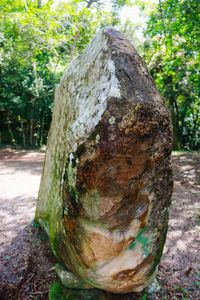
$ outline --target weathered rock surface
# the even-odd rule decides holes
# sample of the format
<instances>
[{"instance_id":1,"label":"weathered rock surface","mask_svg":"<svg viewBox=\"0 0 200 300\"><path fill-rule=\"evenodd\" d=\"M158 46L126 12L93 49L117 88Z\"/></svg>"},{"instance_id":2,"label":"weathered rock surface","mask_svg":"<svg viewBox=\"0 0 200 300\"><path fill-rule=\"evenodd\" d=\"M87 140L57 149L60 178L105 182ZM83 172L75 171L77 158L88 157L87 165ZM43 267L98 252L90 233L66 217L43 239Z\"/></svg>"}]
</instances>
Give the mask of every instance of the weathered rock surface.
<instances>
[{"instance_id":1,"label":"weathered rock surface","mask_svg":"<svg viewBox=\"0 0 200 300\"><path fill-rule=\"evenodd\" d=\"M112 28L104 28L97 33L88 47L69 66L56 90L52 123L49 135L46 156L40 188L36 214L36 218L48 232L52 248L61 263L88 285L116 293L139 292L150 283L161 255L167 230L168 208L172 191L172 176L170 158L172 146L172 129L169 112L162 98L137 52L121 34Z\"/></svg>"}]
</instances>

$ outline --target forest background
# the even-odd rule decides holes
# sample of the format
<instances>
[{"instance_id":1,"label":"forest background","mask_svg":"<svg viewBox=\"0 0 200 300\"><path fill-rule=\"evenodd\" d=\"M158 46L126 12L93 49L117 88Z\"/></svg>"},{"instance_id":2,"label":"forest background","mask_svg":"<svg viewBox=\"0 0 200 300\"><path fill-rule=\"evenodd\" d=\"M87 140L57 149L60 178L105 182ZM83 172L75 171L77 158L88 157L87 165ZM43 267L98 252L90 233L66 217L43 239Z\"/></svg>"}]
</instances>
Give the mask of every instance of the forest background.
<instances>
[{"instance_id":1,"label":"forest background","mask_svg":"<svg viewBox=\"0 0 200 300\"><path fill-rule=\"evenodd\" d=\"M83 50L98 29L104 26L113 26L123 33L133 44L146 63L148 68L167 104L171 112L174 130L174 150L198 150L200 145L200 0L160 0L153 3L149 0L113 0L107 1L89 0L81 1L75 0L71 1L41 0L0 0L0 136L0 145L4 145L40 147L45 144L51 120L54 94L55 88L71 60ZM134 22L134 16L122 21L120 17L121 10L125 7L139 9L144 22Z\"/></svg>"}]
</instances>

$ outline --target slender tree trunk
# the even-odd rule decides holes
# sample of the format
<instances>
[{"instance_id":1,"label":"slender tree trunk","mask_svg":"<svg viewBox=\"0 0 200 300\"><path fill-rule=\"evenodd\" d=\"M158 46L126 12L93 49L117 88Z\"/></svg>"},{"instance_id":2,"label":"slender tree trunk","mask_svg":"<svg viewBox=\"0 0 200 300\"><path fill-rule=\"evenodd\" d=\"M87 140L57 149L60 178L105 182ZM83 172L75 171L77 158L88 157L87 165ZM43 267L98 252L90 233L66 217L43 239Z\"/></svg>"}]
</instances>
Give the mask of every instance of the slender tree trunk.
<instances>
[{"instance_id":1,"label":"slender tree trunk","mask_svg":"<svg viewBox=\"0 0 200 300\"><path fill-rule=\"evenodd\" d=\"M174 150L180 150L180 136L179 132L180 132L179 128L179 124L177 116L177 113L175 107L174 101L171 97L169 100L169 102L171 115L173 126L173 135L174 137L173 142L173 146Z\"/></svg>"},{"instance_id":2,"label":"slender tree trunk","mask_svg":"<svg viewBox=\"0 0 200 300\"><path fill-rule=\"evenodd\" d=\"M35 141L35 145L37 148L39 144L38 141L39 143L40 131L40 124L38 123L36 127Z\"/></svg>"},{"instance_id":3,"label":"slender tree trunk","mask_svg":"<svg viewBox=\"0 0 200 300\"><path fill-rule=\"evenodd\" d=\"M86 8L90 8L93 3L98 1L93 0L89 0L87 4Z\"/></svg>"},{"instance_id":4,"label":"slender tree trunk","mask_svg":"<svg viewBox=\"0 0 200 300\"><path fill-rule=\"evenodd\" d=\"M25 132L27 144L28 144L29 138L29 123L27 120L26 125Z\"/></svg>"},{"instance_id":5,"label":"slender tree trunk","mask_svg":"<svg viewBox=\"0 0 200 300\"><path fill-rule=\"evenodd\" d=\"M28 6L27 4L27 0L25 0L25 6L26 10Z\"/></svg>"},{"instance_id":6,"label":"slender tree trunk","mask_svg":"<svg viewBox=\"0 0 200 300\"><path fill-rule=\"evenodd\" d=\"M10 122L9 116L7 116L7 120L9 135L10 133L11 142L15 147L16 143L13 133L12 129L10 125L11 121Z\"/></svg>"},{"instance_id":7,"label":"slender tree trunk","mask_svg":"<svg viewBox=\"0 0 200 300\"><path fill-rule=\"evenodd\" d=\"M26 137L25 132L24 123L25 122L21 121L21 126L22 134L23 146L25 146L26 142Z\"/></svg>"},{"instance_id":8,"label":"slender tree trunk","mask_svg":"<svg viewBox=\"0 0 200 300\"><path fill-rule=\"evenodd\" d=\"M74 55L77 43L79 39L79 30L78 28L75 34L74 41L72 49L70 56L70 62L72 60Z\"/></svg>"},{"instance_id":9,"label":"slender tree trunk","mask_svg":"<svg viewBox=\"0 0 200 300\"><path fill-rule=\"evenodd\" d=\"M30 145L33 145L33 119L30 119L29 134L29 139Z\"/></svg>"},{"instance_id":10,"label":"slender tree trunk","mask_svg":"<svg viewBox=\"0 0 200 300\"><path fill-rule=\"evenodd\" d=\"M41 8L42 6L42 0L38 0L38 8Z\"/></svg>"},{"instance_id":11,"label":"slender tree trunk","mask_svg":"<svg viewBox=\"0 0 200 300\"><path fill-rule=\"evenodd\" d=\"M45 115L45 111L43 110L42 114L40 132L40 146L41 148L43 144L44 132L44 127Z\"/></svg>"},{"instance_id":12,"label":"slender tree trunk","mask_svg":"<svg viewBox=\"0 0 200 300\"><path fill-rule=\"evenodd\" d=\"M194 112L193 114L192 112L193 116L193 125L191 138L190 145L190 149L193 149L194 151L196 144L195 146L195 142L194 140L197 128L199 115L200 110L198 110L195 116Z\"/></svg>"},{"instance_id":13,"label":"slender tree trunk","mask_svg":"<svg viewBox=\"0 0 200 300\"><path fill-rule=\"evenodd\" d=\"M175 124L177 132L178 148L178 150L180 150L182 146L183 139L183 135L182 131L180 127L180 113L178 105L176 100L173 100L174 102L175 109L176 111Z\"/></svg>"}]
</instances>

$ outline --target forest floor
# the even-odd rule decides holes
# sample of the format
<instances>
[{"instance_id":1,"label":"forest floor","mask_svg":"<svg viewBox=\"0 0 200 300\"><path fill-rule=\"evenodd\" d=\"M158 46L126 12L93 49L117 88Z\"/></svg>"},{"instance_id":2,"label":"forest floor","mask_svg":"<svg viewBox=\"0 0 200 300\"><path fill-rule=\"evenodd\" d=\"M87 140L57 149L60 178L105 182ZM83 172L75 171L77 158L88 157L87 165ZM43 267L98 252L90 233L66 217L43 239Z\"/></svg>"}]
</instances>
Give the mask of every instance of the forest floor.
<instances>
[{"instance_id":1,"label":"forest floor","mask_svg":"<svg viewBox=\"0 0 200 300\"><path fill-rule=\"evenodd\" d=\"M58 279L54 270L56 260L52 254L49 246L48 239L39 226L33 221L44 155L40 152L16 150L9 148L1 148L0 153L0 265L0 298L5 300L12 299L32 299L39 300L48 299L49 285ZM162 288L156 293L149 293L118 295L103 292L101 299L118 299L123 300L140 299L163 300L190 299L195 300L200 299L200 257L199 253L200 245L200 154L193 152L175 152L172 157L174 173L174 186L167 238L162 258L159 265L158 278ZM98 299L95 297L71 296L64 299ZM54 299L62 299L58 297Z\"/></svg>"}]
</instances>

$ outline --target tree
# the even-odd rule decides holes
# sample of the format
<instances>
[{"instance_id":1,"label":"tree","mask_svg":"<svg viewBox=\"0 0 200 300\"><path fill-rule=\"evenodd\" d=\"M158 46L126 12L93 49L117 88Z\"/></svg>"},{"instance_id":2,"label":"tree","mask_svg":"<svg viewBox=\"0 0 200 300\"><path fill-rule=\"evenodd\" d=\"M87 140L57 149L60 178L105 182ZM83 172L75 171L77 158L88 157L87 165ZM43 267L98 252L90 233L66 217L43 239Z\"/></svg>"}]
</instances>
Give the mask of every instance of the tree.
<instances>
[{"instance_id":1,"label":"tree","mask_svg":"<svg viewBox=\"0 0 200 300\"><path fill-rule=\"evenodd\" d=\"M182 0L170 0L160 1L156 9L151 13L146 34L147 40L144 46L143 52L151 73L168 104L171 112L174 129L174 148L179 149L183 148L188 149L198 149L200 145L200 79L199 75L200 63L200 17L199 13L200 7L200 2L197 0L192 1Z\"/></svg>"},{"instance_id":2,"label":"tree","mask_svg":"<svg viewBox=\"0 0 200 300\"><path fill-rule=\"evenodd\" d=\"M80 1L74 0L67 3L64 1L55 6L51 0L46 3L41 1L36 1L2 0L0 6L1 10L0 23L0 114L0 123L2 130L2 137L3 143L7 143L40 146L46 141L48 131L51 119L53 97L55 88L68 64L72 58L81 52L99 27L113 24L117 22L117 9L126 3L126 1L113 1L113 9L109 12L104 11L104 7L103 2L94 0L86 1Z\"/></svg>"},{"instance_id":3,"label":"tree","mask_svg":"<svg viewBox=\"0 0 200 300\"><path fill-rule=\"evenodd\" d=\"M4 6L4 11L0 19L0 25L2 34L1 39L1 58L0 69L1 85L0 90L1 100L0 105L2 119L1 117L2 126L4 130L3 137L5 141L9 141L9 137L5 137L7 130L6 126L8 126L12 144L18 143L39 145L43 143L44 129L46 123L50 121L53 91L56 80L56 75L52 68L56 50L56 38L49 41L50 36L53 35L55 24L55 18L51 18L50 9L49 5L45 6L42 11L37 8L36 4L26 2L26 6L18 1L14 1L13 6Z\"/></svg>"}]
</instances>

